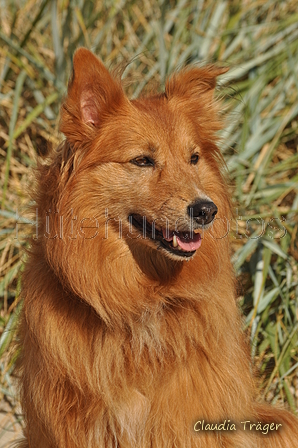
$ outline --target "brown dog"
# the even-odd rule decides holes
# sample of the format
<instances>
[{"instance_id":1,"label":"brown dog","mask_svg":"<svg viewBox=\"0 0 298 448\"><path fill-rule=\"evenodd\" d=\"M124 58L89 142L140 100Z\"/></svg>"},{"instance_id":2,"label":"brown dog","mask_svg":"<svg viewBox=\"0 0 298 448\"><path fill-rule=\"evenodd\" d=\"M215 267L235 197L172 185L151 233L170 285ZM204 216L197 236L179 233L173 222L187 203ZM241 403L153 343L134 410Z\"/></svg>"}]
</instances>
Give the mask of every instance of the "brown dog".
<instances>
[{"instance_id":1,"label":"brown dog","mask_svg":"<svg viewBox=\"0 0 298 448\"><path fill-rule=\"evenodd\" d=\"M75 53L73 74L61 112L61 130L67 139L39 170L35 197L39 218L39 235L33 242L23 279L24 305L20 333L22 348L20 362L22 402L26 423L26 439L18 446L34 448L229 448L253 448L260 447L292 448L298 445L298 421L288 412L258 403L234 293L234 274L231 266L227 228L230 206L216 134L222 125L213 96L217 75L226 71L212 66L184 70L167 81L164 93L133 101L124 96L120 83L89 50L81 48Z\"/></svg>"}]
</instances>

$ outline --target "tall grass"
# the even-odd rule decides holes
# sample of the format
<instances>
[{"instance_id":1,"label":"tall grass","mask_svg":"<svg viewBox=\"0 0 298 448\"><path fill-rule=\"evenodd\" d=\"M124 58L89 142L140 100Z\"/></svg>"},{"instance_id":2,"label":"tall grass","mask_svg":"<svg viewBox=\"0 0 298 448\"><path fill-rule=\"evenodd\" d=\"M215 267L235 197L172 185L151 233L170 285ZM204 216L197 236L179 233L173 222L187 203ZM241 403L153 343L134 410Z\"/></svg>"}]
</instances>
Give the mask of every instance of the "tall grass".
<instances>
[{"instance_id":1,"label":"tall grass","mask_svg":"<svg viewBox=\"0 0 298 448\"><path fill-rule=\"evenodd\" d=\"M297 238L298 176L297 130L298 126L298 16L296 0L275 1L271 0L240 1L196 0L164 1L109 0L104 2L87 0L19 0L2 0L0 12L0 188L0 395L14 404L13 375L14 359L9 356L18 310L21 305L19 276L29 235L34 231L34 223L30 221L25 208L30 199L26 191L31 182L31 170L36 154L45 155L48 145L58 144L57 117L71 67L72 54L78 46L85 46L93 50L109 66L125 65L123 76L127 91L132 98L138 96L150 81L163 84L168 74L187 64L202 61L212 61L227 64L231 70L220 79L220 87L231 120L222 137L222 147L234 186L235 218L230 234L233 244L233 260L239 280L239 301L245 316L245 328L251 339L251 354L253 362L261 371L260 388L267 401L285 401L294 411L298 406L298 242Z\"/></svg>"}]
</instances>

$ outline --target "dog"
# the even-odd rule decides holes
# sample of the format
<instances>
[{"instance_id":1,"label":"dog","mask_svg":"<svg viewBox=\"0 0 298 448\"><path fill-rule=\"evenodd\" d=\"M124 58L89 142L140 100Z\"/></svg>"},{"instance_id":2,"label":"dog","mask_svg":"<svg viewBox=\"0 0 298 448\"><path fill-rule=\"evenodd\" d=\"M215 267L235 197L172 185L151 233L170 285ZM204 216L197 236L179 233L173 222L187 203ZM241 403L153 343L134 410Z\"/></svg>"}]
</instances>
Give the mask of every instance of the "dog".
<instances>
[{"instance_id":1,"label":"dog","mask_svg":"<svg viewBox=\"0 0 298 448\"><path fill-rule=\"evenodd\" d=\"M218 132L223 126L220 103L214 99L216 77L227 70L213 65L187 68L167 79L164 91L131 101L125 95L118 76L109 72L98 58L84 47L74 53L73 71L61 110L60 128L66 139L38 168L34 197L38 215L38 236L33 239L23 275L22 290L24 301L19 331L20 344L19 369L22 405L25 421L25 437L17 446L25 448L252 448L260 447L291 448L298 446L298 427L296 417L286 410L277 409L259 401L250 363L247 343L241 329L241 319L235 300L235 280L230 258L228 230L231 208L224 163L219 149Z\"/></svg>"}]
</instances>

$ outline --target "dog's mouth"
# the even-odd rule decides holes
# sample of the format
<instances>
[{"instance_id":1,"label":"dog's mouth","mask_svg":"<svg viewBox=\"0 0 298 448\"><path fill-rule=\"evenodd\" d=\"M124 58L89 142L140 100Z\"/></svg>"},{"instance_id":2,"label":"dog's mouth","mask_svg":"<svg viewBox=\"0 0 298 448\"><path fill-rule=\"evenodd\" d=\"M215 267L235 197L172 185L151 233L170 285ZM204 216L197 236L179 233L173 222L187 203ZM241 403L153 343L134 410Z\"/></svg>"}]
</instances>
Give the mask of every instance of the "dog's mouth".
<instances>
[{"instance_id":1,"label":"dog's mouth","mask_svg":"<svg viewBox=\"0 0 298 448\"><path fill-rule=\"evenodd\" d=\"M147 237L154 241L158 242L158 245L172 254L182 258L191 258L195 254L196 250L200 248L201 244L201 236L197 230L190 232L179 231L162 228L160 229L156 228L155 224L152 225L145 220L142 216L135 214L129 215L129 221L141 234L143 238Z\"/></svg>"}]
</instances>

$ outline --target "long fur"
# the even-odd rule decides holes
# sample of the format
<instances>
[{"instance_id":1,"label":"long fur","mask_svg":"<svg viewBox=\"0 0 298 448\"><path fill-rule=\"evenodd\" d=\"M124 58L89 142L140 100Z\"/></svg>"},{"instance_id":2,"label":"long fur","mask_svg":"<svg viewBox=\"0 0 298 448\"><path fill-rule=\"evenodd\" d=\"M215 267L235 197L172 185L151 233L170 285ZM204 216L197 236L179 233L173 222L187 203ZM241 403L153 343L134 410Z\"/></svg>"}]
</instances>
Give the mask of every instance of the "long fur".
<instances>
[{"instance_id":1,"label":"long fur","mask_svg":"<svg viewBox=\"0 0 298 448\"><path fill-rule=\"evenodd\" d=\"M222 125L219 113L220 105L212 98L217 76L225 70L210 66L181 71L167 81L165 92L130 102L123 92L120 81L112 76L95 56L86 49L79 49L74 55L74 70L61 111L61 130L67 138L38 170L35 198L39 219L39 233L32 245L23 277L24 304L19 334L22 348L19 363L22 404L26 423L25 438L19 446L23 448L237 448L292 448L298 444L297 419L288 412L259 403L249 361L248 349L241 330L241 321L235 301L234 284L227 233L231 207L216 135ZM184 218L187 206L201 196L211 198L220 211L213 226L202 234L202 244L190 261L180 260L169 254L153 240L133 231L127 220L131 213L139 213L162 229L166 218L171 229L178 220L178 229L187 230ZM236 430L194 430L195 423L203 420L207 423L235 424ZM243 428L243 421L281 424L280 429L262 432ZM139 167L130 161L148 154L155 158L155 167ZM191 165L188 158L195 149L201 156L197 165Z\"/></svg>"}]
</instances>

